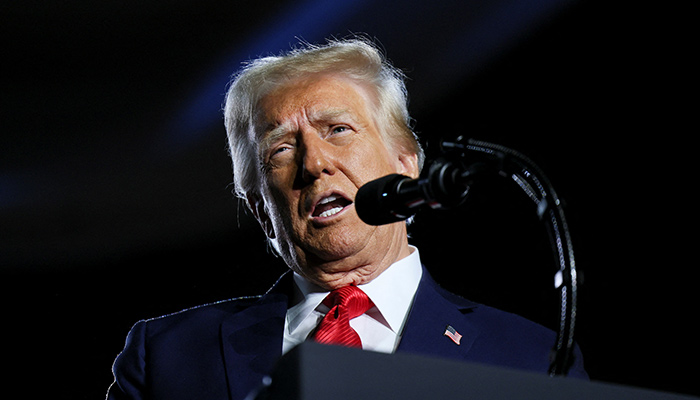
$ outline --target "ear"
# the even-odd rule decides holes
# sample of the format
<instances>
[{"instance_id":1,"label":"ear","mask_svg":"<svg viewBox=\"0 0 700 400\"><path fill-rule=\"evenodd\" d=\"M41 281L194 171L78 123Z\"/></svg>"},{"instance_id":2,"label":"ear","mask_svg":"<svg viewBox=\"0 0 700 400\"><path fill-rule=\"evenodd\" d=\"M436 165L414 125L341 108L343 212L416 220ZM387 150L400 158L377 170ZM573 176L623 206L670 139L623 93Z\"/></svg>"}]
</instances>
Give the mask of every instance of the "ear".
<instances>
[{"instance_id":1,"label":"ear","mask_svg":"<svg viewBox=\"0 0 700 400\"><path fill-rule=\"evenodd\" d=\"M418 165L418 158L417 154L408 152L401 152L398 157L399 169L398 173L408 176L414 179L418 179L420 172Z\"/></svg>"},{"instance_id":2,"label":"ear","mask_svg":"<svg viewBox=\"0 0 700 400\"><path fill-rule=\"evenodd\" d=\"M274 230L272 221L267 211L263 197L258 192L248 192L246 196L249 208L261 226L266 235L270 239L274 239L276 236Z\"/></svg>"}]
</instances>

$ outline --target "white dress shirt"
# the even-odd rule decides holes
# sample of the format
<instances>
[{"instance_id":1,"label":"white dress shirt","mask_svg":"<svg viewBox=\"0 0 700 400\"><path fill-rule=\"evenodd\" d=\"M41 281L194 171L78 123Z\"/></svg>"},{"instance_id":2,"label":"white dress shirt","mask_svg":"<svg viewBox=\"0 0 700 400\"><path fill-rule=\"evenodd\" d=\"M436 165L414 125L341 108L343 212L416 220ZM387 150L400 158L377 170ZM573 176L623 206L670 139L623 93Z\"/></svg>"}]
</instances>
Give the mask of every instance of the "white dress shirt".
<instances>
[{"instance_id":1,"label":"white dress shirt","mask_svg":"<svg viewBox=\"0 0 700 400\"><path fill-rule=\"evenodd\" d=\"M397 347L422 275L422 267L418 249L410 245L412 254L396 262L371 282L359 286L375 304L366 313L350 321L350 325L359 335L363 344L363 349L387 353L393 353ZM295 292L294 306L288 309L285 320L283 348L284 354L305 340L329 310L322 302L329 292L309 282L294 272Z\"/></svg>"}]
</instances>

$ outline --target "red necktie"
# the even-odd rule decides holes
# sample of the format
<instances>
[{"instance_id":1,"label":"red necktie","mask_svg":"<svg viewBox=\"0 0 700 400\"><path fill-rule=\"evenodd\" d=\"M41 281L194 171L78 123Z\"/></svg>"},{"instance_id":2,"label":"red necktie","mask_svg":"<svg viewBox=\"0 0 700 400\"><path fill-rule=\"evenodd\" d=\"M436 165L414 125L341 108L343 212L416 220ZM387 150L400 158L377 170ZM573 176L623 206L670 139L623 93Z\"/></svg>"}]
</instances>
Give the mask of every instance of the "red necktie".
<instances>
[{"instance_id":1,"label":"red necktie","mask_svg":"<svg viewBox=\"0 0 700 400\"><path fill-rule=\"evenodd\" d=\"M362 290L354 286L347 286L333 291L324 299L323 303L328 306L330 310L321 322L314 337L317 342L327 344L334 344L352 347L363 347L360 338L356 331L350 327L349 321L354 318L364 314L368 309L372 307L372 302Z\"/></svg>"}]
</instances>

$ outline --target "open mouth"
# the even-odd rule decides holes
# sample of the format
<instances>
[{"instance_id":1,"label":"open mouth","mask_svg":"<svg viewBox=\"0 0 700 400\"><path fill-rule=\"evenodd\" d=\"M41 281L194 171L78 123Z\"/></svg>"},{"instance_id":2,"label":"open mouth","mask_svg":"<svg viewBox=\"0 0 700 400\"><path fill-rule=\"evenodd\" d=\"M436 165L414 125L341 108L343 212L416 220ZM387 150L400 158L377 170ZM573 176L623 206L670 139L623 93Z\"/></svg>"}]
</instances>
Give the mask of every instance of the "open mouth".
<instances>
[{"instance_id":1,"label":"open mouth","mask_svg":"<svg viewBox=\"0 0 700 400\"><path fill-rule=\"evenodd\" d=\"M331 196L325 197L318 202L314 208L312 213L312 217L326 218L336 214L342 211L342 210L353 202L341 196L336 194L332 194Z\"/></svg>"}]
</instances>

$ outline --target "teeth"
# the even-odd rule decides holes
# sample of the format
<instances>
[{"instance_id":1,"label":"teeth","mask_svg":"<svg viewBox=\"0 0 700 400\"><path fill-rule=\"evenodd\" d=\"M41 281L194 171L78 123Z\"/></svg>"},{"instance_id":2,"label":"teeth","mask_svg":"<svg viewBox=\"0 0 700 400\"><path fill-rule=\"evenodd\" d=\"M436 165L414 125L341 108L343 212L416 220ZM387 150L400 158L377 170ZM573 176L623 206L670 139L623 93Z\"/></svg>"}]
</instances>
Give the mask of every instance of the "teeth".
<instances>
[{"instance_id":1,"label":"teeth","mask_svg":"<svg viewBox=\"0 0 700 400\"><path fill-rule=\"evenodd\" d=\"M330 196L325 198L320 201L319 202L318 204L322 205L336 200L340 197L334 196L336 195L332 195Z\"/></svg>"},{"instance_id":2,"label":"teeth","mask_svg":"<svg viewBox=\"0 0 700 400\"><path fill-rule=\"evenodd\" d=\"M339 212L344 208L342 207L335 207L326 211L325 211L318 216L321 217L328 217L335 214Z\"/></svg>"}]
</instances>

